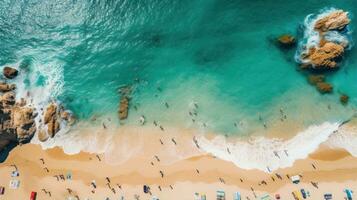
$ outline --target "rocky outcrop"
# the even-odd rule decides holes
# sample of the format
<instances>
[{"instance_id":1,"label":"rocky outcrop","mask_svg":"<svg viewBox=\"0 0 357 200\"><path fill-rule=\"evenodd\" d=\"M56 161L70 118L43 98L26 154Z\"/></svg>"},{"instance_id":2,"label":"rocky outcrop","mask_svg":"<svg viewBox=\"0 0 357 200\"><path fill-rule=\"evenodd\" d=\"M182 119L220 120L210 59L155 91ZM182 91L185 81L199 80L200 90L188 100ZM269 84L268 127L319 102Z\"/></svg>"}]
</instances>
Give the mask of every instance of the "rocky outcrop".
<instances>
[{"instance_id":1,"label":"rocky outcrop","mask_svg":"<svg viewBox=\"0 0 357 200\"><path fill-rule=\"evenodd\" d=\"M3 70L3 74L6 78L11 79L15 78L18 74L18 70L14 69L16 68L8 67L4 67Z\"/></svg>"},{"instance_id":2,"label":"rocky outcrop","mask_svg":"<svg viewBox=\"0 0 357 200\"><path fill-rule=\"evenodd\" d=\"M302 63L302 68L306 69L306 68L315 70L324 71L338 68L338 64L348 46L348 41L340 40L342 39L336 40L329 36L331 31L335 31L333 35L339 34L340 39L344 37L342 32L345 28L350 22L348 15L348 13L341 10L335 10L323 15L321 15L319 19L317 19L313 27L317 35L319 35L319 42L316 44L312 44L303 46L304 51L300 55Z\"/></svg>"},{"instance_id":3,"label":"rocky outcrop","mask_svg":"<svg viewBox=\"0 0 357 200\"><path fill-rule=\"evenodd\" d=\"M58 132L60 128L60 123L59 125L57 106L55 103L51 103L46 109L44 116L44 124L47 125L47 133L48 133L50 137L54 137L54 135Z\"/></svg>"},{"instance_id":4,"label":"rocky outcrop","mask_svg":"<svg viewBox=\"0 0 357 200\"><path fill-rule=\"evenodd\" d=\"M37 114L35 113L33 108L27 107L23 107L15 106L12 110L12 118L11 116L13 128L15 128L16 129L17 137L19 143L23 143L28 142L32 138L36 131L36 126L34 118L35 118Z\"/></svg>"},{"instance_id":5,"label":"rocky outcrop","mask_svg":"<svg viewBox=\"0 0 357 200\"><path fill-rule=\"evenodd\" d=\"M279 44L283 47L291 47L295 45L296 43L295 37L291 35L287 34L285 34L280 36L279 35L278 40Z\"/></svg>"},{"instance_id":6,"label":"rocky outcrop","mask_svg":"<svg viewBox=\"0 0 357 200\"><path fill-rule=\"evenodd\" d=\"M344 29L350 22L350 20L348 16L348 13L342 10L337 10L330 13L330 14L320 19L315 23L315 27L314 28L320 32L324 32L336 30L339 31Z\"/></svg>"},{"instance_id":7,"label":"rocky outcrop","mask_svg":"<svg viewBox=\"0 0 357 200\"><path fill-rule=\"evenodd\" d=\"M34 118L37 116L33 108L25 106L21 103L15 103L15 94L12 90L4 93L0 97L0 124L1 122L0 130L0 140L4 148L4 144L15 143L23 144L31 140L36 131L36 126Z\"/></svg>"},{"instance_id":8,"label":"rocky outcrop","mask_svg":"<svg viewBox=\"0 0 357 200\"><path fill-rule=\"evenodd\" d=\"M14 84L0 83L0 92L8 92L16 89L16 85Z\"/></svg>"},{"instance_id":9,"label":"rocky outcrop","mask_svg":"<svg viewBox=\"0 0 357 200\"><path fill-rule=\"evenodd\" d=\"M336 43L330 42L326 42L324 45L319 48L310 48L308 53L305 58L309 60L311 65L315 68L313 69L322 70L327 70L336 68L338 59L340 59L344 52L344 48L343 46Z\"/></svg>"},{"instance_id":10,"label":"rocky outcrop","mask_svg":"<svg viewBox=\"0 0 357 200\"><path fill-rule=\"evenodd\" d=\"M67 124L71 125L75 122L75 118L74 117L70 112L65 110L62 106L59 106L55 103L50 103L47 107L44 113L43 120L44 125L47 127L47 133L43 130L40 131L38 136L40 140L45 141L50 137L54 137L56 133L58 133L61 127L62 122L66 122Z\"/></svg>"},{"instance_id":11,"label":"rocky outcrop","mask_svg":"<svg viewBox=\"0 0 357 200\"><path fill-rule=\"evenodd\" d=\"M11 144L23 144L30 141L38 130L38 139L43 142L47 140L49 137L53 137L61 129L60 124L67 124L71 125L75 122L75 118L73 117L72 113L55 103L50 103L43 114L43 116L39 116L33 107L26 103L26 99L21 98L16 102L16 94L14 90L16 90L16 85L2 82L0 85L0 151L7 146ZM4 76L8 78L14 78L18 72L12 68L4 67Z\"/></svg>"},{"instance_id":12,"label":"rocky outcrop","mask_svg":"<svg viewBox=\"0 0 357 200\"><path fill-rule=\"evenodd\" d=\"M130 99L131 87L127 86L120 88L120 92L119 90L120 95L119 112L119 119L121 120L125 120L128 116L129 105Z\"/></svg>"}]
</instances>

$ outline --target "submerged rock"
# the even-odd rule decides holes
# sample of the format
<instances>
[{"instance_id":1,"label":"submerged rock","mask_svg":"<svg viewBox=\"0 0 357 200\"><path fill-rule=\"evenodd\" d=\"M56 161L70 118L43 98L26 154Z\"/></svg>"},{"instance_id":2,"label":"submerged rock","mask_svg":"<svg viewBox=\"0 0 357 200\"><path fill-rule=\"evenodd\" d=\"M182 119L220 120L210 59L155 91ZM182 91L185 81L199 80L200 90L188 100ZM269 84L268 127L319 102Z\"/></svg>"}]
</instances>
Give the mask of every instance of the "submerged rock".
<instances>
[{"instance_id":1,"label":"submerged rock","mask_svg":"<svg viewBox=\"0 0 357 200\"><path fill-rule=\"evenodd\" d=\"M122 97L120 101L119 110L119 119L122 120L126 119L128 116L129 102L129 98L127 97Z\"/></svg>"},{"instance_id":2,"label":"submerged rock","mask_svg":"<svg viewBox=\"0 0 357 200\"><path fill-rule=\"evenodd\" d=\"M308 78L309 83L313 85L317 88L319 92L323 94L332 92L333 88L333 86L325 81L325 76L323 75L310 75Z\"/></svg>"},{"instance_id":3,"label":"submerged rock","mask_svg":"<svg viewBox=\"0 0 357 200\"><path fill-rule=\"evenodd\" d=\"M15 78L18 74L18 70L14 69L16 68L8 67L4 67L3 70L3 74L6 78L11 79Z\"/></svg>"},{"instance_id":4,"label":"submerged rock","mask_svg":"<svg viewBox=\"0 0 357 200\"><path fill-rule=\"evenodd\" d=\"M120 95L119 112L119 119L121 120L125 120L128 116L129 105L130 99L131 87L128 86L120 88L120 92L119 92L121 96Z\"/></svg>"},{"instance_id":5,"label":"submerged rock","mask_svg":"<svg viewBox=\"0 0 357 200\"><path fill-rule=\"evenodd\" d=\"M324 82L318 82L316 85L317 89L321 92L319 93L331 93L333 89L333 86L331 84Z\"/></svg>"},{"instance_id":6,"label":"submerged rock","mask_svg":"<svg viewBox=\"0 0 357 200\"><path fill-rule=\"evenodd\" d=\"M340 102L344 105L346 105L348 103L349 99L349 97L347 95L343 94L340 96Z\"/></svg>"},{"instance_id":7,"label":"submerged rock","mask_svg":"<svg viewBox=\"0 0 357 200\"><path fill-rule=\"evenodd\" d=\"M309 83L313 85L315 85L320 82L324 82L325 80L325 76L323 75L310 75L308 78Z\"/></svg>"},{"instance_id":8,"label":"submerged rock","mask_svg":"<svg viewBox=\"0 0 357 200\"><path fill-rule=\"evenodd\" d=\"M278 39L279 44L284 47L290 47L295 45L296 41L294 36L287 34L286 34L279 36Z\"/></svg>"}]
</instances>

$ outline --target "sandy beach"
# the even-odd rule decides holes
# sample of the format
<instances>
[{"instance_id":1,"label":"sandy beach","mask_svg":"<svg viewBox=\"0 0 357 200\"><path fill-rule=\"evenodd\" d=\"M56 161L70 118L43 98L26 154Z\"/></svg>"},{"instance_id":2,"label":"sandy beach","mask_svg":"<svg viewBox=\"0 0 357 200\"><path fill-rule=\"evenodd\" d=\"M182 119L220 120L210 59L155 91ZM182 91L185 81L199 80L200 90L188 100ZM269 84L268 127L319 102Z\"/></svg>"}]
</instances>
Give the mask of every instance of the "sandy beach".
<instances>
[{"instance_id":1,"label":"sandy beach","mask_svg":"<svg viewBox=\"0 0 357 200\"><path fill-rule=\"evenodd\" d=\"M347 188L357 191L357 158L352 157L349 153L341 149L332 149L323 145L306 159L296 161L293 166L268 173L257 170L242 170L230 162L224 161L207 154L188 158L173 162L165 162L165 156L160 157L160 152L180 147L180 138L176 138L176 145L171 141L172 135L168 134L159 138L150 137L144 138L146 149L151 146L151 151L131 157L121 163L113 164L107 156L103 154L80 153L72 155L66 155L60 147L44 150L37 144L27 144L17 147L11 151L5 162L0 164L0 186L5 186L5 193L0 199L29 199L31 191L37 192L39 199L64 199L77 196L81 199L119 199L123 196L127 199L135 199L136 194L142 199L151 199L151 195L143 193L143 184L151 187L152 196L156 196L160 199L174 199L185 200L194 199L194 193L206 194L207 199L215 199L216 190L225 190L227 199L233 199L233 193L239 191L244 199L254 199L266 194L274 195L279 194L284 199L294 199L291 193L296 190L304 189L310 193L310 199L323 199L324 193L333 193L333 199L342 199L346 196L343 190ZM20 179L20 185L18 189L9 189L9 183L11 179ZM286 176L302 175L300 184L294 184ZM11 172L15 170L15 165L20 173L18 177L11 178ZM96 189L92 187L91 181L95 181ZM318 183L317 189L310 182ZM67 178L67 174L71 174L71 179ZM63 181L59 175L64 175ZM160 139L164 142L161 146Z\"/></svg>"}]
</instances>

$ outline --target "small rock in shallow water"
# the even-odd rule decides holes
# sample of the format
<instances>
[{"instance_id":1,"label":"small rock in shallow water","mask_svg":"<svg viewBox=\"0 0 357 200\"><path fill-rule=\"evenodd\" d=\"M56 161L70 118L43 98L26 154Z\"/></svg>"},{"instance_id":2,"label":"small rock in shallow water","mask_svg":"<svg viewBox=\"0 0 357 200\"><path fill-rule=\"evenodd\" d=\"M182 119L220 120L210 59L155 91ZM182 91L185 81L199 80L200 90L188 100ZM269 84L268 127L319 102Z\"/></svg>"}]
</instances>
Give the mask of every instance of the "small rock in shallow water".
<instances>
[{"instance_id":1,"label":"small rock in shallow water","mask_svg":"<svg viewBox=\"0 0 357 200\"><path fill-rule=\"evenodd\" d=\"M331 84L324 82L320 82L316 84L317 89L321 92L320 93L324 94L327 93L331 93L333 89L333 86Z\"/></svg>"},{"instance_id":2,"label":"small rock in shallow water","mask_svg":"<svg viewBox=\"0 0 357 200\"><path fill-rule=\"evenodd\" d=\"M6 78L11 79L15 78L18 74L18 70L14 69L16 68L8 67L4 67L3 70L3 74Z\"/></svg>"},{"instance_id":3,"label":"small rock in shallow water","mask_svg":"<svg viewBox=\"0 0 357 200\"><path fill-rule=\"evenodd\" d=\"M279 44L284 47L290 47L295 45L296 41L294 36L287 34L286 34L279 36L278 39Z\"/></svg>"},{"instance_id":4,"label":"small rock in shallow water","mask_svg":"<svg viewBox=\"0 0 357 200\"><path fill-rule=\"evenodd\" d=\"M344 105L346 105L348 103L349 99L349 97L347 95L343 94L340 96L340 102Z\"/></svg>"}]
</instances>

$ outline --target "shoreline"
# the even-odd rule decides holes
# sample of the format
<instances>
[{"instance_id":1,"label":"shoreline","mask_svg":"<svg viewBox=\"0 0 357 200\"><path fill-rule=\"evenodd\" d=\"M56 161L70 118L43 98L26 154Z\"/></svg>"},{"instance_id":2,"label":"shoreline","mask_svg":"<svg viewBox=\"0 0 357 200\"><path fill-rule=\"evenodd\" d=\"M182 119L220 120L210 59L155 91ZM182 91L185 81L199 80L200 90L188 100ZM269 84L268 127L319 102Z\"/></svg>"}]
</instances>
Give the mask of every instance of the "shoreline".
<instances>
[{"instance_id":1,"label":"shoreline","mask_svg":"<svg viewBox=\"0 0 357 200\"><path fill-rule=\"evenodd\" d=\"M265 137L261 136L255 136L247 137L216 135L218 134L208 133L198 129L166 127L161 131L159 127L151 126L126 126L118 127L112 124L106 124L106 128L84 124L78 124L75 129L67 133L58 134L53 138L44 143L37 140L36 135L32 143L41 145L43 149L57 147L61 147L66 154L75 154L83 152L103 154L107 162L116 165L120 164L129 160L133 157L146 157L146 162L150 162L154 154L162 158L162 163L168 165L188 158L210 154L227 161L232 162L238 167L245 169L255 169L268 171L291 166L297 160L307 158L309 154L314 152L322 144L344 149L344 144L339 142L335 132L339 131L338 135L352 136L355 140L357 135L349 133L351 128L353 132L354 119L350 123L340 128L338 123L326 123L309 127L305 130L296 133L276 132L269 134ZM352 155L356 156L354 148L346 148ZM282 135L286 137L279 137Z\"/></svg>"}]
</instances>

